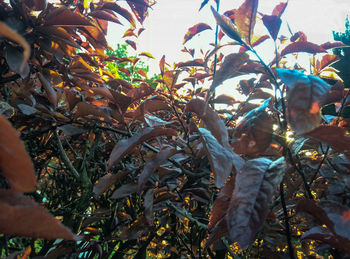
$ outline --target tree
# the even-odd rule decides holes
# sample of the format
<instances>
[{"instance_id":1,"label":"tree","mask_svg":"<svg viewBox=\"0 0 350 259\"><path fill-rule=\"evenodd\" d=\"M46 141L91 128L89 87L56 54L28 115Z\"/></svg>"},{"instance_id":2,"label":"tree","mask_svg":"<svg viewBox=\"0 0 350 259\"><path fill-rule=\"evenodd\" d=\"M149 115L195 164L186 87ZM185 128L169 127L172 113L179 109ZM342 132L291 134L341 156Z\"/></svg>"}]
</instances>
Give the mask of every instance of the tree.
<instances>
[{"instance_id":1,"label":"tree","mask_svg":"<svg viewBox=\"0 0 350 259\"><path fill-rule=\"evenodd\" d=\"M347 103L347 92L340 80L331 85L322 79L339 78L329 66L338 59L329 50L346 45L335 42L318 45L307 41L305 33L299 32L289 38L280 34L281 18L288 2L277 5L271 15L259 13L257 0L246 0L238 9L221 12L211 9L218 25L217 43L209 46L201 58L193 59L193 50L183 48L192 58L169 67L164 56L159 62L160 72L159 79L150 79L158 86L153 89L144 76L136 78L126 72L121 79L122 62L137 64L136 57L105 55L105 20L119 21L121 15L132 24L131 32L137 31L135 19L142 23L151 4L145 0L129 0L127 9L115 2L61 2L58 6L38 1L1 3L1 69L0 168L2 177L0 181L0 251L2 256L21 254L22 258L41 256L52 258L154 258L158 257L175 258L224 258L228 255L235 258L269 258L323 255L344 258L350 254L348 181L349 157L348 120L341 116ZM237 88L246 100L240 101L231 96L214 94L223 81L238 78ZM271 52L276 58L265 64L254 48L268 39L277 45ZM208 24L200 23L190 28L184 38L184 44L200 32L210 28ZM306 70L290 56L298 57L299 52L310 52L310 70ZM322 109L334 103L337 108L332 117L321 116ZM266 35L257 35L254 29L257 22L266 27ZM108 62L115 62L114 72L107 70ZM242 75L251 75L251 80L242 79ZM215 104L226 104L224 110ZM205 0L200 8L207 8Z\"/></svg>"},{"instance_id":2,"label":"tree","mask_svg":"<svg viewBox=\"0 0 350 259\"><path fill-rule=\"evenodd\" d=\"M344 84L345 88L350 88L350 69L349 71L350 63L350 49L348 48L339 48L341 49L336 49L335 48L334 53L340 57L340 61L334 64L334 67L339 70L339 74L342 79L344 80ZM345 26L345 31L344 33L338 32L334 32L333 30L333 34L334 40L340 41L347 45L350 45L350 24L348 16L346 19Z\"/></svg>"}]
</instances>

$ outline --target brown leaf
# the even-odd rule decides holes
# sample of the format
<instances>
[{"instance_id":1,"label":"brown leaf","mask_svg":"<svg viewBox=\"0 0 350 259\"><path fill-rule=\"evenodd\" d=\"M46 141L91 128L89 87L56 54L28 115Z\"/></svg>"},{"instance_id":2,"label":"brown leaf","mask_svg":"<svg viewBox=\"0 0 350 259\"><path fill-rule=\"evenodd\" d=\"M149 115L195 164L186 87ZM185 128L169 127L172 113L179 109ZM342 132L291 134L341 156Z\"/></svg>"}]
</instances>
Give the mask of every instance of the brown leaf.
<instances>
[{"instance_id":1,"label":"brown leaf","mask_svg":"<svg viewBox=\"0 0 350 259\"><path fill-rule=\"evenodd\" d=\"M189 40L199 33L205 30L210 30L212 29L208 24L204 23L199 23L189 28L184 37L184 39L183 44L184 44Z\"/></svg>"},{"instance_id":2,"label":"brown leaf","mask_svg":"<svg viewBox=\"0 0 350 259\"><path fill-rule=\"evenodd\" d=\"M110 112L109 108L104 108L93 105L86 102L78 102L80 103L76 104L76 115L79 116L83 116L92 115L99 118L101 117L105 120L108 121L112 120L110 118Z\"/></svg>"},{"instance_id":3,"label":"brown leaf","mask_svg":"<svg viewBox=\"0 0 350 259\"><path fill-rule=\"evenodd\" d=\"M346 128L329 125L321 125L311 131L304 133L305 136L311 137L319 141L323 142L340 152L344 152L347 157L350 158L350 138L348 132Z\"/></svg>"},{"instance_id":4,"label":"brown leaf","mask_svg":"<svg viewBox=\"0 0 350 259\"><path fill-rule=\"evenodd\" d=\"M24 49L22 59L20 63L19 64L19 72L20 70L23 74L24 72L24 71L26 63L30 56L30 50L31 52L30 46L24 38L19 34L8 26L7 25L6 23L0 21L0 36L4 37L21 45L21 46Z\"/></svg>"},{"instance_id":5,"label":"brown leaf","mask_svg":"<svg viewBox=\"0 0 350 259\"><path fill-rule=\"evenodd\" d=\"M312 75L306 75L296 70L278 69L275 70L281 79L287 86L287 118L290 125L297 134L302 134L316 128L321 123L320 109L325 103L328 97L330 86L320 78Z\"/></svg>"},{"instance_id":6,"label":"brown leaf","mask_svg":"<svg viewBox=\"0 0 350 259\"><path fill-rule=\"evenodd\" d=\"M205 101L204 101L200 99L191 99L187 104L185 108L184 112L193 112L197 114L204 122L206 126L206 127L211 133L218 141L221 145L226 146L224 147L230 146L228 140L228 134L227 129L224 123L216 112L212 110L212 108L207 105L206 105Z\"/></svg>"},{"instance_id":7,"label":"brown leaf","mask_svg":"<svg viewBox=\"0 0 350 259\"><path fill-rule=\"evenodd\" d=\"M78 13L72 11L65 7L62 7L54 9L46 16L45 25L47 26L51 25L62 26L92 26L91 22L85 17L82 15Z\"/></svg>"},{"instance_id":8,"label":"brown leaf","mask_svg":"<svg viewBox=\"0 0 350 259\"><path fill-rule=\"evenodd\" d=\"M105 3L104 3L102 8L105 9L112 10L117 13L124 17L127 21L128 20L131 26L131 27L135 27L136 25L135 21L131 13L127 10L121 7L115 3L113 2L107 2Z\"/></svg>"},{"instance_id":9,"label":"brown leaf","mask_svg":"<svg viewBox=\"0 0 350 259\"><path fill-rule=\"evenodd\" d=\"M234 137L238 140L233 144L234 151L239 154L252 155L264 152L270 145L272 140L273 124L273 119L266 110L268 106L270 99L268 99L259 107L254 109L247 113L244 117L238 124L235 129Z\"/></svg>"},{"instance_id":10,"label":"brown leaf","mask_svg":"<svg viewBox=\"0 0 350 259\"><path fill-rule=\"evenodd\" d=\"M225 184L222 189L221 189L214 202L209 219L208 228L210 232L214 226L222 219L226 216L226 213L228 209L232 194L234 189L235 183L235 177L231 177Z\"/></svg>"},{"instance_id":11,"label":"brown leaf","mask_svg":"<svg viewBox=\"0 0 350 259\"><path fill-rule=\"evenodd\" d=\"M221 188L224 184L231 173L233 167L238 171L242 166L245 161L232 151L231 147L227 146L225 147L218 143L217 139L207 130L203 128L199 128L200 135L211 166L211 168L214 172L215 184L217 188Z\"/></svg>"},{"instance_id":12,"label":"brown leaf","mask_svg":"<svg viewBox=\"0 0 350 259\"><path fill-rule=\"evenodd\" d=\"M236 176L236 180L234 189L226 217L228 228L230 238L232 242L237 242L242 249L246 249L249 244L254 241L257 232L263 224L269 211L269 206L274 193L278 185L282 181L286 168L286 164L283 157L273 162L270 160L263 157L247 161Z\"/></svg>"},{"instance_id":13,"label":"brown leaf","mask_svg":"<svg viewBox=\"0 0 350 259\"><path fill-rule=\"evenodd\" d=\"M304 41L296 41L298 42L294 42L285 47L281 52L281 56L283 56L292 53L303 52L315 54L318 53L322 53L327 52L326 50L319 45L310 42Z\"/></svg>"},{"instance_id":14,"label":"brown leaf","mask_svg":"<svg viewBox=\"0 0 350 259\"><path fill-rule=\"evenodd\" d=\"M128 184L123 185L114 191L111 197L109 198L114 199L118 199L126 197L132 194L137 192L137 184L132 183L128 183Z\"/></svg>"},{"instance_id":15,"label":"brown leaf","mask_svg":"<svg viewBox=\"0 0 350 259\"><path fill-rule=\"evenodd\" d=\"M159 96L152 96L143 101L137 108L134 112L133 114L133 118L136 120L143 120L143 117L145 113L149 112L149 113L158 111L163 110L171 110L171 109L168 103L164 99L160 98L157 97Z\"/></svg>"},{"instance_id":16,"label":"brown leaf","mask_svg":"<svg viewBox=\"0 0 350 259\"><path fill-rule=\"evenodd\" d=\"M158 128L145 128L145 129L139 132L133 136L127 139L120 140L114 147L109 158L108 163L107 170L111 169L113 165L117 163L120 159L130 152L138 145L150 139L154 138L158 136L176 136L177 132L176 131L172 129Z\"/></svg>"},{"instance_id":17,"label":"brown leaf","mask_svg":"<svg viewBox=\"0 0 350 259\"><path fill-rule=\"evenodd\" d=\"M256 17L258 4L258 0L245 0L243 4L237 10L234 15L235 23L238 32L240 36L246 43L250 44L252 43L253 33L254 28L256 21Z\"/></svg>"},{"instance_id":18,"label":"brown leaf","mask_svg":"<svg viewBox=\"0 0 350 259\"><path fill-rule=\"evenodd\" d=\"M38 73L38 75L43 87L44 88L47 95L48 99L55 109L56 108L57 108L58 101L57 94L55 90L52 86L50 82L42 73Z\"/></svg>"},{"instance_id":19,"label":"brown leaf","mask_svg":"<svg viewBox=\"0 0 350 259\"><path fill-rule=\"evenodd\" d=\"M94 185L93 190L93 191L95 198L96 198L102 194L106 191L113 185L118 181L122 180L129 172L130 171L121 171L116 174L113 174L109 173L102 177L98 179L98 183Z\"/></svg>"},{"instance_id":20,"label":"brown leaf","mask_svg":"<svg viewBox=\"0 0 350 259\"><path fill-rule=\"evenodd\" d=\"M16 236L22 236L35 238L52 239L56 239L60 238L74 241L76 239L69 229L64 226L57 220L45 209L23 194L10 190L0 189L0 209L1 213L0 220L0 232L7 235Z\"/></svg>"},{"instance_id":21,"label":"brown leaf","mask_svg":"<svg viewBox=\"0 0 350 259\"><path fill-rule=\"evenodd\" d=\"M159 63L160 71L161 71L161 75L163 76L165 67L165 55L163 55Z\"/></svg>"},{"instance_id":22,"label":"brown leaf","mask_svg":"<svg viewBox=\"0 0 350 259\"><path fill-rule=\"evenodd\" d=\"M281 17L281 16L285 10L287 6L288 2L288 1L286 2L282 2L276 6L275 7L272 12L272 15L276 16Z\"/></svg>"},{"instance_id":23,"label":"brown leaf","mask_svg":"<svg viewBox=\"0 0 350 259\"><path fill-rule=\"evenodd\" d=\"M97 11L90 12L88 15L93 17L96 18L105 20L113 22L118 24L122 24L121 23L118 18L114 14L104 10L95 10Z\"/></svg>"},{"instance_id":24,"label":"brown leaf","mask_svg":"<svg viewBox=\"0 0 350 259\"><path fill-rule=\"evenodd\" d=\"M147 96L152 94L153 92L154 94L154 89L151 87L146 83L141 83L139 87L135 87L128 91L127 94L128 96L132 98L132 102L138 101L140 99Z\"/></svg>"},{"instance_id":25,"label":"brown leaf","mask_svg":"<svg viewBox=\"0 0 350 259\"><path fill-rule=\"evenodd\" d=\"M226 56L220 68L216 73L211 86L210 89L213 90L227 79L231 78L240 68L243 65L248 61L249 57L249 56L246 52L243 52L239 53L233 53Z\"/></svg>"},{"instance_id":26,"label":"brown leaf","mask_svg":"<svg viewBox=\"0 0 350 259\"><path fill-rule=\"evenodd\" d=\"M7 120L0 114L0 168L3 175L7 180L9 185L12 190L22 192L31 192L35 190L36 184L36 179L33 166L31 159L27 153L24 146L22 142L18 136L16 131Z\"/></svg>"},{"instance_id":27,"label":"brown leaf","mask_svg":"<svg viewBox=\"0 0 350 259\"><path fill-rule=\"evenodd\" d=\"M221 28L224 33L229 37L239 42L239 43L243 43L243 41L237 30L236 26L232 23L230 19L224 15L220 15L212 6L211 9L211 10L215 18L217 23Z\"/></svg>"},{"instance_id":28,"label":"brown leaf","mask_svg":"<svg viewBox=\"0 0 350 259\"><path fill-rule=\"evenodd\" d=\"M150 158L150 159L145 165L138 179L138 191L141 192L141 191L148 180L156 169L165 161L172 156L178 152L176 149L172 148L169 147L159 151L160 152L154 155Z\"/></svg>"}]
</instances>

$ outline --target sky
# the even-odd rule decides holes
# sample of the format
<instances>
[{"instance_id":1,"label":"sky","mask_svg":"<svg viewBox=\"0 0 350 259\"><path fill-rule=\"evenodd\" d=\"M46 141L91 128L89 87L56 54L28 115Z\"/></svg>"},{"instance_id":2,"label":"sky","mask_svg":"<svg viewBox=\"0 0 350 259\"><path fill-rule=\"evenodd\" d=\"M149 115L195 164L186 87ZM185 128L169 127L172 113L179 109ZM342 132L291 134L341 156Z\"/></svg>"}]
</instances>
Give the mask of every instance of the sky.
<instances>
[{"instance_id":1,"label":"sky","mask_svg":"<svg viewBox=\"0 0 350 259\"><path fill-rule=\"evenodd\" d=\"M188 48L195 48L197 57L201 56L199 51L201 48L205 51L211 48L209 44L214 42L216 22L210 10L210 6L215 4L214 0L209 0L209 3L199 12L199 8L203 0L157 0L157 3L150 12L143 25L145 29L138 38L126 38L136 42L138 47L136 52L129 48L129 54L133 55L144 51L152 54L157 59L153 60L146 60L146 63L150 65L150 74L159 72L158 62L164 54L166 57L166 62L170 64L177 62L190 60L192 56L181 52L184 35L190 27L200 22L208 23L214 30L207 30L197 35L184 45ZM284 24L281 29L281 33L289 37L286 24L287 21L293 32L302 31L307 35L308 41L319 44L333 40L332 34L332 30L344 32L345 28L345 22L346 16L350 14L350 0L289 0L287 8L281 18ZM115 48L118 43L125 43L121 36L128 27L115 24L110 24L109 31L107 37L108 42L111 47ZM283 0L259 0L258 12L266 14L271 14L273 8ZM221 14L227 10L238 8L243 2L243 0L221 0L219 13ZM232 41L227 37L223 37L223 43L226 41ZM268 35L267 30L261 32Z\"/></svg>"}]
</instances>

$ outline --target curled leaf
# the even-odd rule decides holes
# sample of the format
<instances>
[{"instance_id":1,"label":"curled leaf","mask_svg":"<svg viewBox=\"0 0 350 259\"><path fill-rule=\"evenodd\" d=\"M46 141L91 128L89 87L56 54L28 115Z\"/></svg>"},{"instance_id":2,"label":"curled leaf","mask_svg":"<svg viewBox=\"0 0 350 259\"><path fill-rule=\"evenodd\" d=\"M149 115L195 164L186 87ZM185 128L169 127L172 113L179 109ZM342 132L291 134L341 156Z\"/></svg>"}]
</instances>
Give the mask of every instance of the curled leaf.
<instances>
[{"instance_id":1,"label":"curled leaf","mask_svg":"<svg viewBox=\"0 0 350 259\"><path fill-rule=\"evenodd\" d=\"M184 44L189 40L199 33L205 30L209 30L213 29L207 24L203 23L199 23L189 28L184 37L184 39L183 44Z\"/></svg>"}]
</instances>

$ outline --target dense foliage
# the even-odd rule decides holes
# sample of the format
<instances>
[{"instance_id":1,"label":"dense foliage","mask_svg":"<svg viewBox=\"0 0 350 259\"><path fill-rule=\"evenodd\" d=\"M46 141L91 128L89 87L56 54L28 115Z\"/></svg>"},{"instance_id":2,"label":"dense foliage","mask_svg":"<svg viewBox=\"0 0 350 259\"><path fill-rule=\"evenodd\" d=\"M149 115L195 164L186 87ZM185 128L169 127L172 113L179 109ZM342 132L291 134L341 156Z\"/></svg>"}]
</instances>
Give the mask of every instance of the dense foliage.
<instances>
[{"instance_id":1,"label":"dense foliage","mask_svg":"<svg viewBox=\"0 0 350 259\"><path fill-rule=\"evenodd\" d=\"M105 34L109 21L120 23L120 17L131 23L124 36L137 37L144 29L136 27L143 23L153 2L146 0L128 0L124 2L64 1L54 4L41 0L14 1L0 1L0 86L1 90L0 123L0 256L18 255L22 258L243 258L291 258L321 255L325 257L344 258L350 256L349 161L350 152L349 121L342 115L348 104L348 91L331 65L339 59L330 50L346 46L340 42L329 42L319 45L309 42L305 34L299 31L288 37L279 34L286 2L277 5L271 14L258 13L258 0L245 0L238 9L219 12L219 0L212 12L219 26L216 43L201 51L204 57L193 59L194 50L183 48L192 59L169 66L164 57L159 61L160 75L149 78L146 67L138 62L142 56L152 58L151 54L145 52L129 58L121 46L117 51L108 50ZM235 78L238 83L231 87L238 90L244 101L228 95L216 95L216 89L225 81ZM254 48L269 41L273 42L270 63L265 63ZM184 38L184 45L200 32L212 28L204 22L190 27ZM310 65L304 68L297 60L302 51L310 54ZM266 26L266 35L257 35L254 28L259 25ZM125 40L129 45L136 49L135 41ZM199 9L209 8L206 0Z\"/></svg>"}]
</instances>

